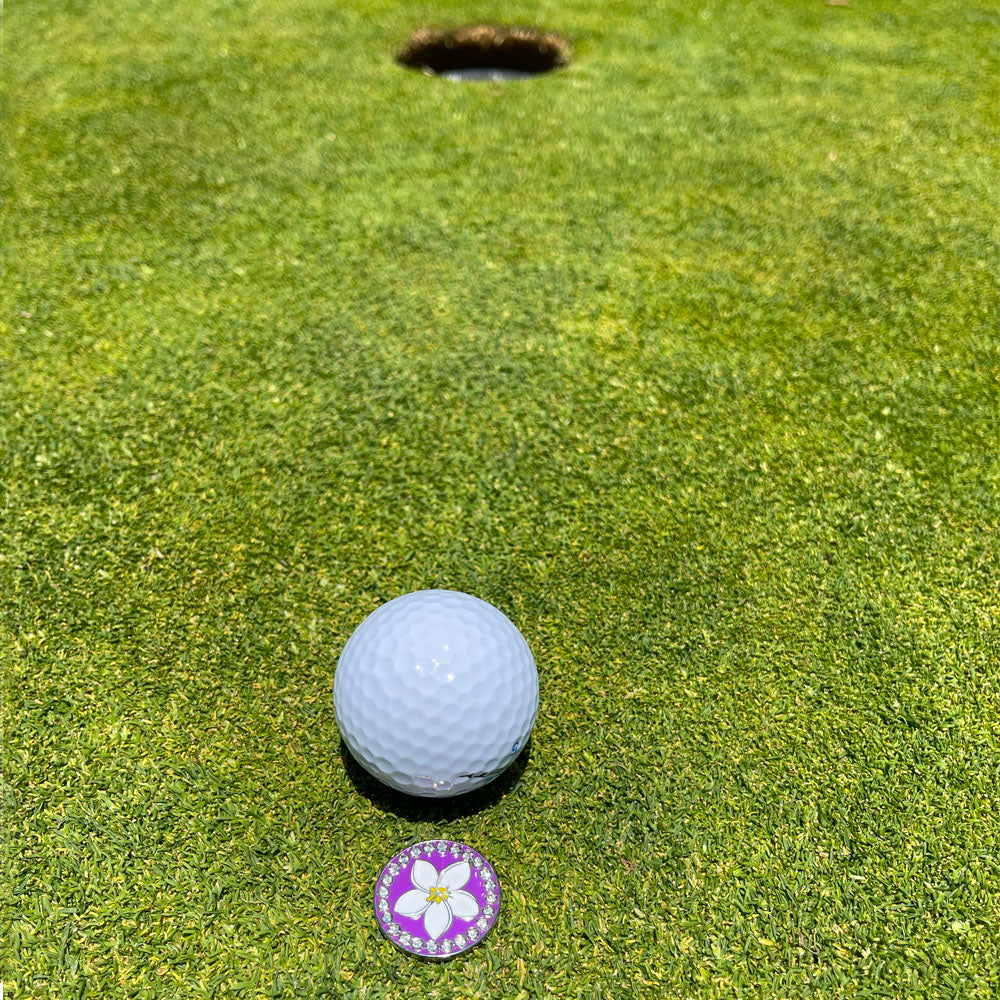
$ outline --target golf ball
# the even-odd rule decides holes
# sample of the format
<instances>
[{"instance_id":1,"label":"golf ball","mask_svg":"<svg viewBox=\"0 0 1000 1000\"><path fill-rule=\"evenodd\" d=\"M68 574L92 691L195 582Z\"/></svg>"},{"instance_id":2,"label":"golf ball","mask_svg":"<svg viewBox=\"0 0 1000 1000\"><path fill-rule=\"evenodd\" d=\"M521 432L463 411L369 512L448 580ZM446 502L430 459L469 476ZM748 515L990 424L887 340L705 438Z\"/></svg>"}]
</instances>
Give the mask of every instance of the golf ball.
<instances>
[{"instance_id":1,"label":"golf ball","mask_svg":"<svg viewBox=\"0 0 1000 1000\"><path fill-rule=\"evenodd\" d=\"M489 783L509 766L527 743L536 718L539 700L538 675L531 652L515 625L495 607L473 596L450 590L426 590L400 596L375 610L353 631L338 661L334 682L334 704L338 728L353 757L372 775L397 790L417 796L440 797L458 795Z\"/></svg>"}]
</instances>

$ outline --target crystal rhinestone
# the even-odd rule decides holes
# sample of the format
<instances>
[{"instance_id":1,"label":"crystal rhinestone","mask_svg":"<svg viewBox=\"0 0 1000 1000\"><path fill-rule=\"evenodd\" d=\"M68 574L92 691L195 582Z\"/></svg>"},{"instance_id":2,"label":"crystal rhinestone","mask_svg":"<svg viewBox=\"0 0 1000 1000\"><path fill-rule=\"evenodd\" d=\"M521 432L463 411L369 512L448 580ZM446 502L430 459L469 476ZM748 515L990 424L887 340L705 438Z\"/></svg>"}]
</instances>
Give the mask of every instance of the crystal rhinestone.
<instances>
[{"instance_id":1,"label":"crystal rhinestone","mask_svg":"<svg viewBox=\"0 0 1000 1000\"><path fill-rule=\"evenodd\" d=\"M493 906L488 905L483 908L483 913L486 918L489 918L493 916L495 912Z\"/></svg>"},{"instance_id":2,"label":"crystal rhinestone","mask_svg":"<svg viewBox=\"0 0 1000 1000\"><path fill-rule=\"evenodd\" d=\"M494 893L488 892L485 898L488 904L492 904L496 902L496 897Z\"/></svg>"},{"instance_id":3,"label":"crystal rhinestone","mask_svg":"<svg viewBox=\"0 0 1000 1000\"><path fill-rule=\"evenodd\" d=\"M451 940L446 940L442 942L441 947L442 951L446 952L450 952L452 950L453 944Z\"/></svg>"},{"instance_id":4,"label":"crystal rhinestone","mask_svg":"<svg viewBox=\"0 0 1000 1000\"><path fill-rule=\"evenodd\" d=\"M390 934L395 935L399 934L401 929L399 925L395 922L391 922L388 926L388 930Z\"/></svg>"},{"instance_id":5,"label":"crystal rhinestone","mask_svg":"<svg viewBox=\"0 0 1000 1000\"><path fill-rule=\"evenodd\" d=\"M437 850L439 854L443 856L447 850L447 846L446 842L442 841L438 841L436 845Z\"/></svg>"},{"instance_id":6,"label":"crystal rhinestone","mask_svg":"<svg viewBox=\"0 0 1000 1000\"><path fill-rule=\"evenodd\" d=\"M417 949L423 946L423 940L418 937L412 937L410 941L411 946Z\"/></svg>"},{"instance_id":7,"label":"crystal rhinestone","mask_svg":"<svg viewBox=\"0 0 1000 1000\"><path fill-rule=\"evenodd\" d=\"M467 861L471 861L473 859L473 855L470 850L463 851L461 856L463 860Z\"/></svg>"},{"instance_id":8,"label":"crystal rhinestone","mask_svg":"<svg viewBox=\"0 0 1000 1000\"><path fill-rule=\"evenodd\" d=\"M481 930L485 930L489 921L484 917L479 917L476 922L476 926ZM484 913L486 912L484 909Z\"/></svg>"},{"instance_id":9,"label":"crystal rhinestone","mask_svg":"<svg viewBox=\"0 0 1000 1000\"><path fill-rule=\"evenodd\" d=\"M474 926L470 926L467 932L468 937L470 941L473 940L479 936L479 930Z\"/></svg>"},{"instance_id":10,"label":"crystal rhinestone","mask_svg":"<svg viewBox=\"0 0 1000 1000\"><path fill-rule=\"evenodd\" d=\"M400 935L400 943L404 945L409 945L411 942L411 937L409 933L405 932Z\"/></svg>"},{"instance_id":11,"label":"crystal rhinestone","mask_svg":"<svg viewBox=\"0 0 1000 1000\"><path fill-rule=\"evenodd\" d=\"M386 899L389 894L389 889L383 886L379 888L378 893L379 897Z\"/></svg>"},{"instance_id":12,"label":"crystal rhinestone","mask_svg":"<svg viewBox=\"0 0 1000 1000\"><path fill-rule=\"evenodd\" d=\"M482 858L477 857L473 857L472 861L472 865L477 869L481 869L483 864Z\"/></svg>"},{"instance_id":13,"label":"crystal rhinestone","mask_svg":"<svg viewBox=\"0 0 1000 1000\"><path fill-rule=\"evenodd\" d=\"M454 939L454 944L458 947L462 948L466 944L466 940L465 936L461 934L457 934Z\"/></svg>"},{"instance_id":14,"label":"crystal rhinestone","mask_svg":"<svg viewBox=\"0 0 1000 1000\"><path fill-rule=\"evenodd\" d=\"M391 885L392 879L392 875L387 874L382 877L382 885L387 887Z\"/></svg>"},{"instance_id":15,"label":"crystal rhinestone","mask_svg":"<svg viewBox=\"0 0 1000 1000\"><path fill-rule=\"evenodd\" d=\"M391 876L395 876L399 874L400 869L399 864L393 863L389 865L388 871Z\"/></svg>"},{"instance_id":16,"label":"crystal rhinestone","mask_svg":"<svg viewBox=\"0 0 1000 1000\"><path fill-rule=\"evenodd\" d=\"M438 949L437 943L433 941L429 941L426 946L429 953L436 953Z\"/></svg>"}]
</instances>

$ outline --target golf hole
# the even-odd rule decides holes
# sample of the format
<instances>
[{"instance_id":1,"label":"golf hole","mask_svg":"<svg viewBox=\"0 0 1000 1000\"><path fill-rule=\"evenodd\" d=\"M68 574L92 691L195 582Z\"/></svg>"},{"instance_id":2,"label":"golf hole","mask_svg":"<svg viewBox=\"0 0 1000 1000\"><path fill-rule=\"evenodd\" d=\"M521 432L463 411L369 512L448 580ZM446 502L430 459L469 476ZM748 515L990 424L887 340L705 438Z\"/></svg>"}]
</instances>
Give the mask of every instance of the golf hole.
<instances>
[{"instance_id":1,"label":"golf hole","mask_svg":"<svg viewBox=\"0 0 1000 1000\"><path fill-rule=\"evenodd\" d=\"M423 28L416 31L395 58L398 64L451 79L467 81L487 80L492 81L520 79L543 74L568 64L571 55L568 43L558 35L521 28L503 28L487 25L471 25L448 31Z\"/></svg>"}]
</instances>

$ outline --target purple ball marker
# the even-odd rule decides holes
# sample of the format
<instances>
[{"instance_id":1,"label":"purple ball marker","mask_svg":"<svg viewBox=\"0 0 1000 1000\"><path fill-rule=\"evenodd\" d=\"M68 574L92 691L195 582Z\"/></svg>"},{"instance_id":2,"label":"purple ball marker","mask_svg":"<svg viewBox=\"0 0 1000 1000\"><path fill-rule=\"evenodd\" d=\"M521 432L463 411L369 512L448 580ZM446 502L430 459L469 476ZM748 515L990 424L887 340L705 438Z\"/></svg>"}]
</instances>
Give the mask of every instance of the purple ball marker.
<instances>
[{"instance_id":1,"label":"purple ball marker","mask_svg":"<svg viewBox=\"0 0 1000 1000\"><path fill-rule=\"evenodd\" d=\"M380 930L391 942L404 951L424 958L447 959L470 949L483 940L497 922L501 901L499 881L491 864L479 853L463 843L445 840L419 841L394 855L381 871L375 887L374 908Z\"/></svg>"}]
</instances>

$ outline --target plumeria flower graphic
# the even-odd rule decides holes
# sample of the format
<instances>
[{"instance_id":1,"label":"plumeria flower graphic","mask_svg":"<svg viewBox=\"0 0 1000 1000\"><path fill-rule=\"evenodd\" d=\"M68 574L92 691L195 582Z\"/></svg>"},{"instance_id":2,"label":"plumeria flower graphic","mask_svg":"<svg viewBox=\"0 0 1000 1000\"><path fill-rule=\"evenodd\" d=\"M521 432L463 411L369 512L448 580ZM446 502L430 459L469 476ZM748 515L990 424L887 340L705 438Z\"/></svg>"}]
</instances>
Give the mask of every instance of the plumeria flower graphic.
<instances>
[{"instance_id":1,"label":"plumeria flower graphic","mask_svg":"<svg viewBox=\"0 0 1000 1000\"><path fill-rule=\"evenodd\" d=\"M448 930L454 918L470 921L476 918L479 912L479 905L474 896L462 889L470 878L471 870L468 862L462 861L450 865L439 873L433 864L421 859L414 861L410 875L414 888L404 893L395 903L395 912L402 916L415 919L423 916L426 935L433 941Z\"/></svg>"}]
</instances>

